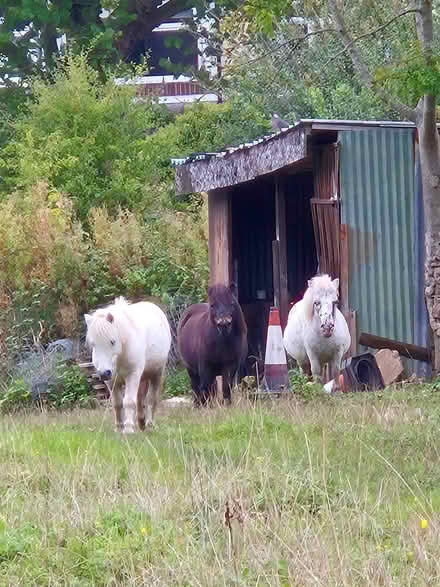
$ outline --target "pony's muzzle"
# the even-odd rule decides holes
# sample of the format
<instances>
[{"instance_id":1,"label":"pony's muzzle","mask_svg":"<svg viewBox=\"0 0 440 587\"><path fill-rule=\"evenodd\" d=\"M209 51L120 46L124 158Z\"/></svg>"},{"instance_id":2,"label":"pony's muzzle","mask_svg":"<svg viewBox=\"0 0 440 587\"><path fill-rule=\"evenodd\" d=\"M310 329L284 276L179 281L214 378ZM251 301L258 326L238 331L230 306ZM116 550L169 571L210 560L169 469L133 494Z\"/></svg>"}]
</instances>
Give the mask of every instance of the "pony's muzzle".
<instances>
[{"instance_id":1,"label":"pony's muzzle","mask_svg":"<svg viewBox=\"0 0 440 587\"><path fill-rule=\"evenodd\" d=\"M232 317L230 316L226 317L224 317L216 319L215 321L217 326L221 326L219 327L226 326L230 326L232 322Z\"/></svg>"},{"instance_id":2,"label":"pony's muzzle","mask_svg":"<svg viewBox=\"0 0 440 587\"><path fill-rule=\"evenodd\" d=\"M228 316L226 317L219 318L215 320L215 323L220 333L229 333L231 329L232 323L232 316Z\"/></svg>"},{"instance_id":3,"label":"pony's muzzle","mask_svg":"<svg viewBox=\"0 0 440 587\"><path fill-rule=\"evenodd\" d=\"M99 373L100 378L103 380L110 380L112 376L112 371L108 369L107 370L101 371Z\"/></svg>"},{"instance_id":4,"label":"pony's muzzle","mask_svg":"<svg viewBox=\"0 0 440 587\"><path fill-rule=\"evenodd\" d=\"M334 324L325 324L321 325L321 331L323 336L327 338L332 336L334 329Z\"/></svg>"}]
</instances>

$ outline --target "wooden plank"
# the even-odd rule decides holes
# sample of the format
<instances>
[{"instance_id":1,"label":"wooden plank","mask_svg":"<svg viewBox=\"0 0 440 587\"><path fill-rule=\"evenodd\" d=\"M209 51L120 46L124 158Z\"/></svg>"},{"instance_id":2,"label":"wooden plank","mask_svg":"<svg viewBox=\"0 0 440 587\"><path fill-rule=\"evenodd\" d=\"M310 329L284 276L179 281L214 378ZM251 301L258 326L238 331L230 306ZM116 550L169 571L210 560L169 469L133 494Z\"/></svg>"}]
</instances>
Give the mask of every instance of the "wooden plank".
<instances>
[{"instance_id":1,"label":"wooden plank","mask_svg":"<svg viewBox=\"0 0 440 587\"><path fill-rule=\"evenodd\" d=\"M230 193L226 190L216 190L218 191L208 193L208 212L209 234L209 250L210 284L218 283L229 284L232 278L233 265L232 254L232 234L230 202Z\"/></svg>"},{"instance_id":2,"label":"wooden plank","mask_svg":"<svg viewBox=\"0 0 440 587\"><path fill-rule=\"evenodd\" d=\"M397 350L399 354L408 358L430 363L432 359L431 351L427 348L416 345L390 339L363 332L359 338L359 344L369 347L378 349L387 348L393 350Z\"/></svg>"},{"instance_id":3,"label":"wooden plank","mask_svg":"<svg viewBox=\"0 0 440 587\"><path fill-rule=\"evenodd\" d=\"M278 308L280 307L280 283L279 260L279 241L275 239L272 243L273 272L273 278L274 300L273 305Z\"/></svg>"},{"instance_id":4,"label":"wooden plank","mask_svg":"<svg viewBox=\"0 0 440 587\"><path fill-rule=\"evenodd\" d=\"M348 324L349 330L351 337L351 343L349 351L349 356L354 356L357 352L357 347L358 343L357 338L357 314L355 310L348 310Z\"/></svg>"},{"instance_id":5,"label":"wooden plank","mask_svg":"<svg viewBox=\"0 0 440 587\"><path fill-rule=\"evenodd\" d=\"M357 343L356 320L356 312L350 309L343 311L341 310L347 323L351 338L351 343L349 348L343 358L344 360L350 357L355 355L357 352Z\"/></svg>"},{"instance_id":6,"label":"wooden plank","mask_svg":"<svg viewBox=\"0 0 440 587\"><path fill-rule=\"evenodd\" d=\"M343 313L348 312L349 306L348 292L349 286L349 261L348 238L348 228L346 224L340 224L340 290L341 310Z\"/></svg>"},{"instance_id":7,"label":"wooden plank","mask_svg":"<svg viewBox=\"0 0 440 587\"><path fill-rule=\"evenodd\" d=\"M333 278L340 275L340 247L339 242L340 238L339 229L339 205L337 201L333 201L316 198L312 198L310 202L312 211L313 226L315 235L315 240L319 263L319 269L321 273L329 273Z\"/></svg>"},{"instance_id":8,"label":"wooden plank","mask_svg":"<svg viewBox=\"0 0 440 587\"><path fill-rule=\"evenodd\" d=\"M275 189L275 202L276 238L279 244L279 303L281 327L283 331L287 323L287 319L289 308L288 279L287 256L287 239L286 216L286 188L284 178L277 177Z\"/></svg>"}]
</instances>

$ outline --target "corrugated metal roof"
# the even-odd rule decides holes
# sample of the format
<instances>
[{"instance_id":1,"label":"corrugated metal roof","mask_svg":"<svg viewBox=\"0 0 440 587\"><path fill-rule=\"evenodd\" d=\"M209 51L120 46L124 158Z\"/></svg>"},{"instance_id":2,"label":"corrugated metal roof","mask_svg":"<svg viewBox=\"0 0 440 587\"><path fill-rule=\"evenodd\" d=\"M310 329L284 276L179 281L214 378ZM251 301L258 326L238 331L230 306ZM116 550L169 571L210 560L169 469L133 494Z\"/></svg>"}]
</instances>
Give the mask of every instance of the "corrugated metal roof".
<instances>
[{"instance_id":1,"label":"corrugated metal roof","mask_svg":"<svg viewBox=\"0 0 440 587\"><path fill-rule=\"evenodd\" d=\"M212 158L220 158L240 150L248 149L254 146L271 140L275 137L292 132L303 126L309 127L312 130L333 130L337 131L350 127L350 129L374 127L387 128L414 128L414 123L402 121L385 121L363 120L340 120L318 119L301 119L296 123L273 133L258 138L252 141L239 144L235 146L229 146L217 152L195 153L183 158L175 158L171 159L172 164L176 166Z\"/></svg>"},{"instance_id":2,"label":"corrugated metal roof","mask_svg":"<svg viewBox=\"0 0 440 587\"><path fill-rule=\"evenodd\" d=\"M416 239L414 222L415 190L413 132L411 128L390 129L382 128L370 128L362 130L341 131L339 135L341 146L340 173L341 203L341 221L349 226L349 304L357 313L358 333L365 332L414 344L416 293L414 285L414 243Z\"/></svg>"}]
</instances>

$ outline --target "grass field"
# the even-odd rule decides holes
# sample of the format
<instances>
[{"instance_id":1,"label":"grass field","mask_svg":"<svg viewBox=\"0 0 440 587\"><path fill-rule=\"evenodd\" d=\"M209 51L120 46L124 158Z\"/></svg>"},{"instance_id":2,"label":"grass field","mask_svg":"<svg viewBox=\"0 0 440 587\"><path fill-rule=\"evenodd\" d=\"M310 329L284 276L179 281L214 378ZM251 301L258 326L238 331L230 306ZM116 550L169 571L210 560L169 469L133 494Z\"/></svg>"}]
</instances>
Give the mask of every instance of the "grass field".
<instances>
[{"instance_id":1,"label":"grass field","mask_svg":"<svg viewBox=\"0 0 440 587\"><path fill-rule=\"evenodd\" d=\"M439 446L440 394L428 386L407 390L331 397L320 394L308 401L288 399L250 403L236 395L234 407L194 410L188 406L159 409L155 431L126 438L113 433L111 409L78 410L67 413L33 413L2 417L0 428L0 585L161 585L197 586L244 585L298 586L440 585L440 450Z\"/></svg>"}]
</instances>

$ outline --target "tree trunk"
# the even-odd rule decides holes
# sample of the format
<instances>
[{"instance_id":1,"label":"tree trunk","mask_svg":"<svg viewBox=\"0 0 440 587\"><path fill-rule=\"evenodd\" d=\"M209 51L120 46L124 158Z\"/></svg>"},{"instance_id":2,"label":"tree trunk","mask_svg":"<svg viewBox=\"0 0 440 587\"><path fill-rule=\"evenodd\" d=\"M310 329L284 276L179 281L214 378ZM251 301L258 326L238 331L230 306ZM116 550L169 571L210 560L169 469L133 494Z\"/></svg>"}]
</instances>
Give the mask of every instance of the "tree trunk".
<instances>
[{"instance_id":1,"label":"tree trunk","mask_svg":"<svg viewBox=\"0 0 440 587\"><path fill-rule=\"evenodd\" d=\"M165 3L161 3L160 0L146 0L142 3L135 0L130 0L121 7L123 12L128 13L133 18L121 27L121 34L115 42L116 47L120 53L123 60L127 62L133 61L137 61L139 55L143 55L148 48L148 37L150 37L153 29L187 7L187 0L169 0ZM118 8L113 14L118 15Z\"/></svg>"},{"instance_id":2,"label":"tree trunk","mask_svg":"<svg viewBox=\"0 0 440 587\"><path fill-rule=\"evenodd\" d=\"M432 329L434 346L433 370L435 374L440 374L440 141L435 122L435 96L425 96L423 103L418 108L417 124L419 135L419 145L421 164L425 226L425 295L430 325Z\"/></svg>"}]
</instances>

